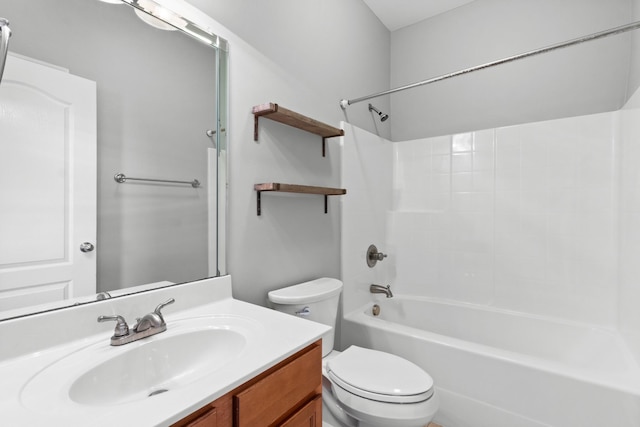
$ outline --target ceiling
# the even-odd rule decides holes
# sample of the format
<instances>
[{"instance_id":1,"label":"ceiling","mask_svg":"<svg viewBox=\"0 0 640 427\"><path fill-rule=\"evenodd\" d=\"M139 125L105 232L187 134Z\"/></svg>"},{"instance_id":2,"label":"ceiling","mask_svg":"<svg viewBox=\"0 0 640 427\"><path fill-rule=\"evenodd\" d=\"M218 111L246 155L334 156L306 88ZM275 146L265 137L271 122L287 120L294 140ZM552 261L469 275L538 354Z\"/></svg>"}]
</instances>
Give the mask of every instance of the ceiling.
<instances>
[{"instance_id":1,"label":"ceiling","mask_svg":"<svg viewBox=\"0 0 640 427\"><path fill-rule=\"evenodd\" d=\"M389 30L393 31L445 12L463 5L475 0L363 0Z\"/></svg>"}]
</instances>

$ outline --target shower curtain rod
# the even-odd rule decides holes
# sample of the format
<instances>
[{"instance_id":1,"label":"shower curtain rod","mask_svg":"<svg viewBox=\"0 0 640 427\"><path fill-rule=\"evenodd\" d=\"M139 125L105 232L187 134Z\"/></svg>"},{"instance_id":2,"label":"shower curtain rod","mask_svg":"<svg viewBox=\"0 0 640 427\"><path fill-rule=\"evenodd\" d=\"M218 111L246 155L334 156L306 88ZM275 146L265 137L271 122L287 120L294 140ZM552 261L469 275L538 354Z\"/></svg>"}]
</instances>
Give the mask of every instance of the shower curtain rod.
<instances>
[{"instance_id":1,"label":"shower curtain rod","mask_svg":"<svg viewBox=\"0 0 640 427\"><path fill-rule=\"evenodd\" d=\"M352 104L383 96L448 79L487 68L522 59L536 55L598 39L638 29L640 28L640 20L632 23L588 35L523 53L454 72L396 88L354 99L342 99L339 104L343 109Z\"/></svg>"}]
</instances>

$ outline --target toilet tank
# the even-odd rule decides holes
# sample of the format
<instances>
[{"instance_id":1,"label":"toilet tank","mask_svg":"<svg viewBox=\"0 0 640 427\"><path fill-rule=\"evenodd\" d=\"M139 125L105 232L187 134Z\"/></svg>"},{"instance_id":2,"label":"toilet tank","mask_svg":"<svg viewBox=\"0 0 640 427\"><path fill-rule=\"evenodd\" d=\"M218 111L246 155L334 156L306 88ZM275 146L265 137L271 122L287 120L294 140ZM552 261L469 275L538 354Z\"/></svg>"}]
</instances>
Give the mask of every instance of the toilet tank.
<instances>
[{"instance_id":1,"label":"toilet tank","mask_svg":"<svg viewBox=\"0 0 640 427\"><path fill-rule=\"evenodd\" d=\"M330 326L332 329L322 337L322 349L323 357L333 350L339 299L343 284L340 280L329 278L318 279L275 290L268 293L268 298L272 307L276 310Z\"/></svg>"}]
</instances>

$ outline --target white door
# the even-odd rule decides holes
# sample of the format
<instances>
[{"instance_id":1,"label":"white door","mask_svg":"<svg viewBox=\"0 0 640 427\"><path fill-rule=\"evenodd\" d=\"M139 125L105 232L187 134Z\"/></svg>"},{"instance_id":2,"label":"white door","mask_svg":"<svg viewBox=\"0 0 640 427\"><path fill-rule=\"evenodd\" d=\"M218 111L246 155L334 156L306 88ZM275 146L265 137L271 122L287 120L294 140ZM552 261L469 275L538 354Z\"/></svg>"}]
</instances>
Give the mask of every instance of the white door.
<instances>
[{"instance_id":1,"label":"white door","mask_svg":"<svg viewBox=\"0 0 640 427\"><path fill-rule=\"evenodd\" d=\"M0 311L15 309L36 304L47 304L96 292L96 250L82 253L80 246L85 242L96 245L96 82L72 75L66 71L9 53L0 89Z\"/></svg>"}]
</instances>

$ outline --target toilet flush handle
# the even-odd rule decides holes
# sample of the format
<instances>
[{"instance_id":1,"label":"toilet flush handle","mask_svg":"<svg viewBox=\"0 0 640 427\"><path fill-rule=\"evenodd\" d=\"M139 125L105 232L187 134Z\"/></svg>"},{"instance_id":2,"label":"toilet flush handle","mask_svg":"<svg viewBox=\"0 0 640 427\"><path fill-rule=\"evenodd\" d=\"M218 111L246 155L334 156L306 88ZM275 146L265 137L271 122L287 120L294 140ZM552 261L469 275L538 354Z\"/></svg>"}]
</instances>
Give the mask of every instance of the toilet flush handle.
<instances>
[{"instance_id":1,"label":"toilet flush handle","mask_svg":"<svg viewBox=\"0 0 640 427\"><path fill-rule=\"evenodd\" d=\"M306 317L310 315L311 313L310 308L307 306L304 307L304 308L300 310L295 312L295 315L303 317Z\"/></svg>"}]
</instances>

